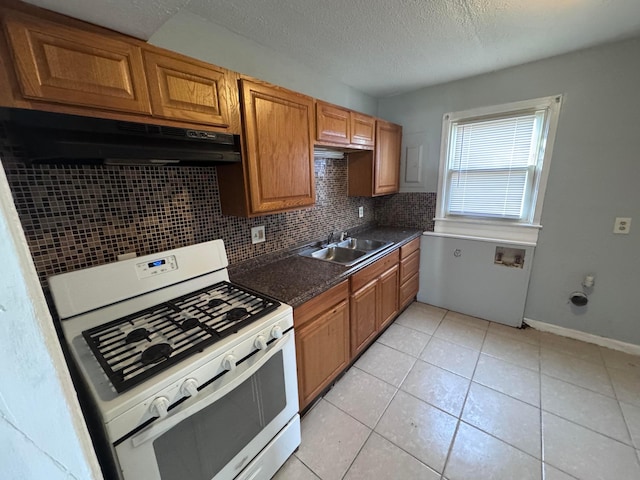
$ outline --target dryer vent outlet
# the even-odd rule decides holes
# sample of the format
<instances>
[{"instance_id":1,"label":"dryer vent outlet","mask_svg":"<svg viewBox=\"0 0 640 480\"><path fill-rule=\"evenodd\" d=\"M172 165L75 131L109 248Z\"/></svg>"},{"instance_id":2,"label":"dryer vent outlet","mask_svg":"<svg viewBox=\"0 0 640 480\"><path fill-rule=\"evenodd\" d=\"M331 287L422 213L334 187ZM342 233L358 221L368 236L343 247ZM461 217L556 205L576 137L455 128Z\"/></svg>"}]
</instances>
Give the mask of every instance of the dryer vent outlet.
<instances>
[{"instance_id":1,"label":"dryer vent outlet","mask_svg":"<svg viewBox=\"0 0 640 480\"><path fill-rule=\"evenodd\" d=\"M580 306L586 306L588 302L588 298L587 295L581 292L573 292L570 296L569 300L573 305Z\"/></svg>"}]
</instances>

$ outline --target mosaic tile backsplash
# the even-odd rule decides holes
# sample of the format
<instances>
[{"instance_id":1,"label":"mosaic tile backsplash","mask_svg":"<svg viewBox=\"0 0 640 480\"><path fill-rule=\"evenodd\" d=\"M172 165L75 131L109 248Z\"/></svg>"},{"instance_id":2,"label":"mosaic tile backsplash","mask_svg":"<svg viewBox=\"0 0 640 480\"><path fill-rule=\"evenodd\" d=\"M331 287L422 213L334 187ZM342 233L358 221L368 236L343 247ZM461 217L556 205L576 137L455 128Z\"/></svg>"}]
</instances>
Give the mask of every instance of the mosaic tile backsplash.
<instances>
[{"instance_id":1,"label":"mosaic tile backsplash","mask_svg":"<svg viewBox=\"0 0 640 480\"><path fill-rule=\"evenodd\" d=\"M265 254L293 247L307 241L326 238L329 232L375 224L426 228L434 215L420 211L435 203L428 194L402 194L376 199L347 196L347 159L316 159L315 164L316 188L316 205L311 208L250 219L222 215L217 184L216 167L154 167L140 166L46 165L26 166L21 162L22 152L20 145L8 137L4 126L0 124L0 154L41 283L46 288L46 278L50 275L115 261L118 254L132 252L142 255L219 238L224 240L230 264L235 264ZM250 228L265 224L267 242L251 245ZM358 206L364 206L364 218L358 218Z\"/></svg>"},{"instance_id":2,"label":"mosaic tile backsplash","mask_svg":"<svg viewBox=\"0 0 640 480\"><path fill-rule=\"evenodd\" d=\"M380 225L397 226L416 228L426 231L433 231L437 195L434 191L425 193L403 193L382 197L375 198L376 220Z\"/></svg>"}]
</instances>

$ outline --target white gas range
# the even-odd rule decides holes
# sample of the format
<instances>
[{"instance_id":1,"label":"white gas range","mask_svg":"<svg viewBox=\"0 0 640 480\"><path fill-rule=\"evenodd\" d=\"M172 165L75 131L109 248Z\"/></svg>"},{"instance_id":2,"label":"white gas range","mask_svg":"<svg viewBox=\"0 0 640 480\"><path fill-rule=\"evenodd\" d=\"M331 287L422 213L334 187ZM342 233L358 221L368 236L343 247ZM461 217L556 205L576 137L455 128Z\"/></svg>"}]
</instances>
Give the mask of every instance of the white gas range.
<instances>
[{"instance_id":1,"label":"white gas range","mask_svg":"<svg viewBox=\"0 0 640 480\"><path fill-rule=\"evenodd\" d=\"M226 268L228 264L223 242L216 240L183 248L54 276L49 279L52 294L66 340L103 425L122 478L126 480L203 480L235 478L269 479L300 443L292 308L260 294L230 283Z\"/></svg>"}]
</instances>

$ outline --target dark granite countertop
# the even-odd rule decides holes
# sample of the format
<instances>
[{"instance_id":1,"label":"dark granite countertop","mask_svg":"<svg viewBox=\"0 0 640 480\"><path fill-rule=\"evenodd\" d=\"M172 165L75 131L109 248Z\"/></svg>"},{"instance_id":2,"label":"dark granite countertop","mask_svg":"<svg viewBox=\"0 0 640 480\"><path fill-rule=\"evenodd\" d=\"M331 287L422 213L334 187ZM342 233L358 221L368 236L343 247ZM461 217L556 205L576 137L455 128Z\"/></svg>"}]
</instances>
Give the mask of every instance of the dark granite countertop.
<instances>
[{"instance_id":1,"label":"dark granite countertop","mask_svg":"<svg viewBox=\"0 0 640 480\"><path fill-rule=\"evenodd\" d=\"M280 256L267 263L259 262L253 267L248 264L237 267L232 265L229 269L231 281L275 298L294 307L298 306L344 280L357 271L369 265L393 250L420 236L423 231L412 228L380 227L372 227L353 235L359 238L394 242L393 246L358 264L349 267L300 256L296 254L302 249L293 249L284 256Z\"/></svg>"}]
</instances>

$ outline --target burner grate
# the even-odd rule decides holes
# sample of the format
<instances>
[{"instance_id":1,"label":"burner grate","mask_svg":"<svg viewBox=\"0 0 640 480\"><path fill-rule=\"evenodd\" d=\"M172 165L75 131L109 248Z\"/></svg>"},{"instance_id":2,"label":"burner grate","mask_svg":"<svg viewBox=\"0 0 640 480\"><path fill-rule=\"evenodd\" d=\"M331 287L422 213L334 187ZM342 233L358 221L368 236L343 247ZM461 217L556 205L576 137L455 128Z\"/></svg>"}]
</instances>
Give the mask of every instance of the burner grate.
<instances>
[{"instance_id":1,"label":"burner grate","mask_svg":"<svg viewBox=\"0 0 640 480\"><path fill-rule=\"evenodd\" d=\"M84 331L83 336L116 390L120 394L187 357L232 334L278 308L280 303L268 297L225 281L216 284L121 318L95 328Z\"/></svg>"}]
</instances>

